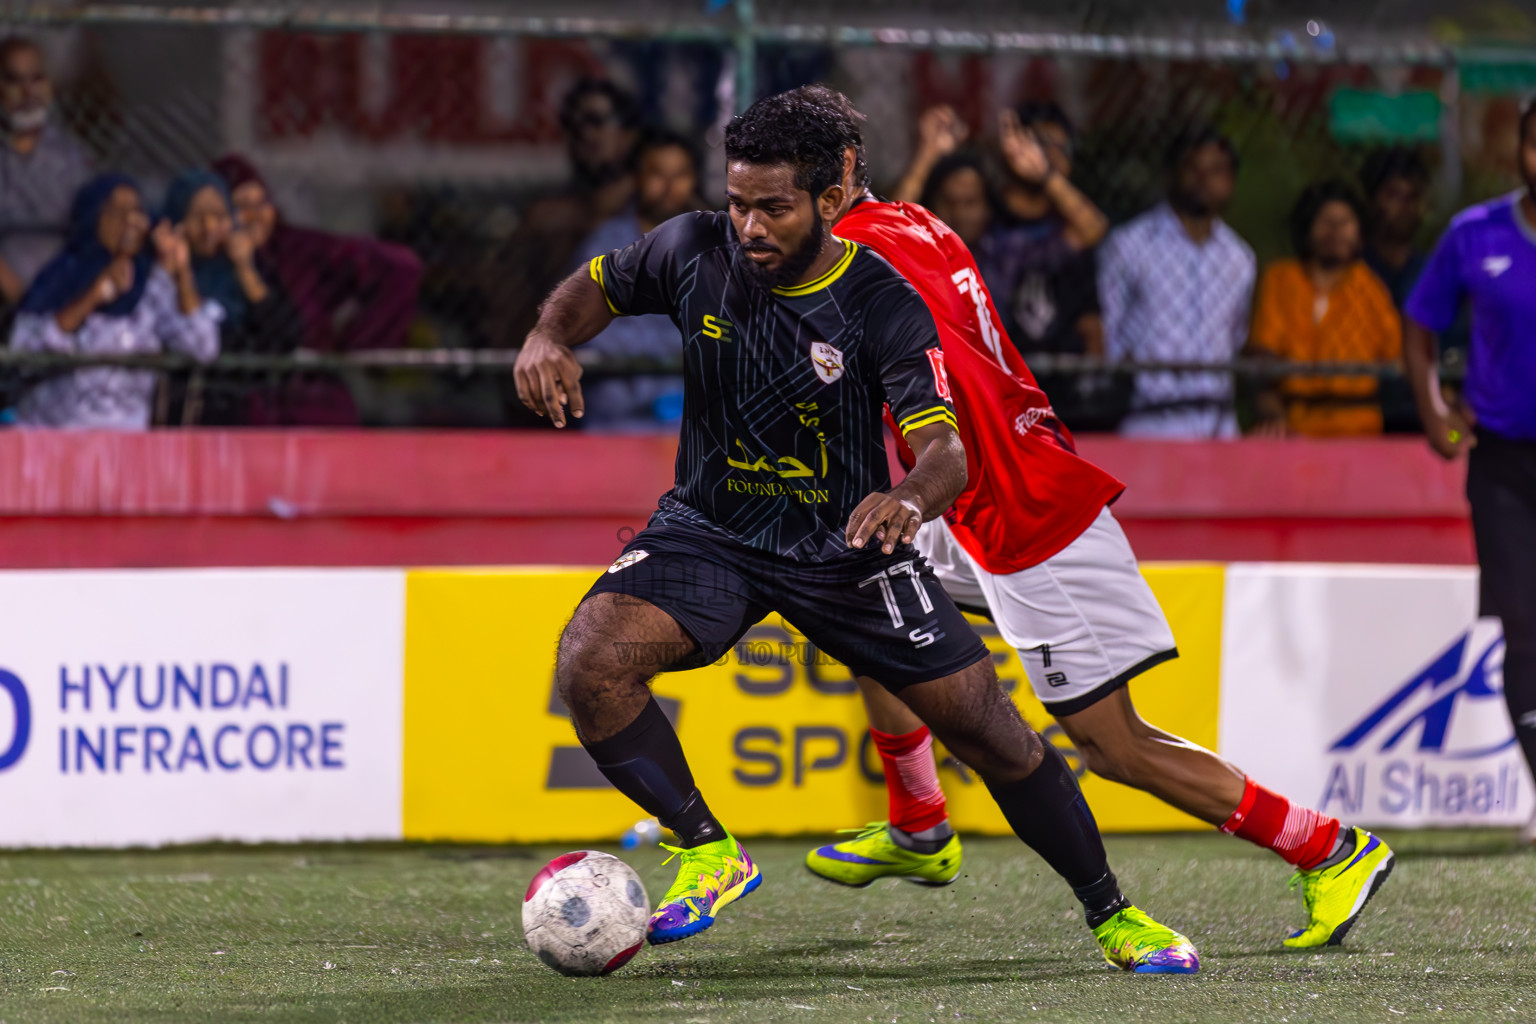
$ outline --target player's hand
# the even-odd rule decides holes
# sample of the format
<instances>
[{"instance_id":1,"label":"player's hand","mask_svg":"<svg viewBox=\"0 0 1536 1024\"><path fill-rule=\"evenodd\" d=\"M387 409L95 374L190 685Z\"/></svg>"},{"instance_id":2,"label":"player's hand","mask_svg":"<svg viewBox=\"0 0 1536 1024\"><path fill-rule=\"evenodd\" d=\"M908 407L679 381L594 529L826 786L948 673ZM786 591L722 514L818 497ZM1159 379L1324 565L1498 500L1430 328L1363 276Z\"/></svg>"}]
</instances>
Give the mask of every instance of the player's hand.
<instances>
[{"instance_id":1,"label":"player's hand","mask_svg":"<svg viewBox=\"0 0 1536 1024\"><path fill-rule=\"evenodd\" d=\"M1452 460L1476 445L1476 438L1473 432L1475 418L1470 410L1458 402L1436 410L1425 418L1425 431L1430 447L1445 460Z\"/></svg>"},{"instance_id":2,"label":"player's hand","mask_svg":"<svg viewBox=\"0 0 1536 1024\"><path fill-rule=\"evenodd\" d=\"M923 521L922 509L910 498L903 498L893 492L874 492L862 500L850 516L845 535L847 543L854 548L864 548L871 538L880 544L884 554L891 554L898 543L912 543Z\"/></svg>"},{"instance_id":3,"label":"player's hand","mask_svg":"<svg viewBox=\"0 0 1536 1024\"><path fill-rule=\"evenodd\" d=\"M528 336L516 360L514 372L518 396L525 406L541 416L547 416L557 428L565 426L567 407L572 417L581 418L585 411L579 381L583 371L569 347L536 331Z\"/></svg>"},{"instance_id":4,"label":"player's hand","mask_svg":"<svg viewBox=\"0 0 1536 1024\"><path fill-rule=\"evenodd\" d=\"M1003 156L1012 173L1028 184L1039 186L1045 184L1054 172L1047 153L1033 129L1023 126L1012 109L1004 109L999 116L999 140Z\"/></svg>"},{"instance_id":5,"label":"player's hand","mask_svg":"<svg viewBox=\"0 0 1536 1024\"><path fill-rule=\"evenodd\" d=\"M967 128L954 109L946 104L926 109L919 118L919 148L936 158L944 157L955 151L967 136Z\"/></svg>"}]
</instances>

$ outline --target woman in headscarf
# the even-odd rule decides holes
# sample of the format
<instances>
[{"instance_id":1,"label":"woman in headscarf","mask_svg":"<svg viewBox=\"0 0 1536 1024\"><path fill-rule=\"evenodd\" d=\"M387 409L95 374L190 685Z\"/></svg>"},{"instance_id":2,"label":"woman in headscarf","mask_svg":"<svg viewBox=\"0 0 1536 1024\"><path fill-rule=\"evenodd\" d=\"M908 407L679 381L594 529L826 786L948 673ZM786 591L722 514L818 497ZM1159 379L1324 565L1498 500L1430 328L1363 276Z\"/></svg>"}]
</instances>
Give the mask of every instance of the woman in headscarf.
<instances>
[{"instance_id":1,"label":"woman in headscarf","mask_svg":"<svg viewBox=\"0 0 1536 1024\"><path fill-rule=\"evenodd\" d=\"M304 325L304 349L331 352L402 347L414 313L423 270L420 259L406 247L370 238L343 236L288 224L280 215L261 176L246 158L229 154L213 162L213 169L230 188L239 222L249 234L256 248L257 267L277 281L301 314ZM356 408L344 383L334 376L313 375L293 378L288 384L285 424L344 425L357 422Z\"/></svg>"},{"instance_id":2,"label":"woman in headscarf","mask_svg":"<svg viewBox=\"0 0 1536 1024\"><path fill-rule=\"evenodd\" d=\"M220 348L222 352L290 353L303 343L303 325L300 316L275 279L258 268L251 234L235 223L231 198L222 178L210 171L195 168L175 177L168 188L162 214L184 234L190 254L192 272L200 296L221 307ZM224 376L208 382L207 388L188 388L179 422L215 425L280 422L281 389L261 375Z\"/></svg>"},{"instance_id":3,"label":"woman in headscarf","mask_svg":"<svg viewBox=\"0 0 1536 1024\"><path fill-rule=\"evenodd\" d=\"M180 352L206 362L218 354L218 309L199 296L185 240L164 221L150 231L141 191L131 177L110 173L89 181L74 197L65 249L42 269L22 299L11 337L12 347L19 350L88 353ZM17 420L23 426L122 429L148 428L157 376L153 371L100 366L69 371L50 377L28 391L17 404Z\"/></svg>"}]
</instances>

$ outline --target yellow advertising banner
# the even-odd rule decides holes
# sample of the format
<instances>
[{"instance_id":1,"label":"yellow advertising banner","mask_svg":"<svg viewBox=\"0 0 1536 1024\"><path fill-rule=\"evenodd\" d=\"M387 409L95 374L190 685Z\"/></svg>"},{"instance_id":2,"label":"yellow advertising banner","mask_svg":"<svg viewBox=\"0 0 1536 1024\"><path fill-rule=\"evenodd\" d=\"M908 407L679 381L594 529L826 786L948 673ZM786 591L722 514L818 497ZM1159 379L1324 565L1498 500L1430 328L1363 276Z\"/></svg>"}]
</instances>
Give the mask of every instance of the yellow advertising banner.
<instances>
[{"instance_id":1,"label":"yellow advertising banner","mask_svg":"<svg viewBox=\"0 0 1536 1024\"><path fill-rule=\"evenodd\" d=\"M404 837L472 841L613 841L644 814L605 783L581 748L552 685L555 646L562 628L599 569L524 568L409 572L407 580L404 718ZM654 692L675 722L697 782L722 823L740 836L828 833L886 817L884 782L851 675L774 616L754 627L725 659L706 668L658 677ZM1132 694L1144 719L1214 750L1217 736L1223 573L1221 566L1145 566L1144 572L1172 624L1182 655L1132 682ZM1156 831L1206 827L1144 794L1085 775L1084 789L1103 831ZM980 781L952 762L940 771L956 828L968 833L1007 834L1008 828ZM1031 725L1065 747L1065 739L1032 695L1021 663L988 622L972 620L994 653L998 675Z\"/></svg>"}]
</instances>

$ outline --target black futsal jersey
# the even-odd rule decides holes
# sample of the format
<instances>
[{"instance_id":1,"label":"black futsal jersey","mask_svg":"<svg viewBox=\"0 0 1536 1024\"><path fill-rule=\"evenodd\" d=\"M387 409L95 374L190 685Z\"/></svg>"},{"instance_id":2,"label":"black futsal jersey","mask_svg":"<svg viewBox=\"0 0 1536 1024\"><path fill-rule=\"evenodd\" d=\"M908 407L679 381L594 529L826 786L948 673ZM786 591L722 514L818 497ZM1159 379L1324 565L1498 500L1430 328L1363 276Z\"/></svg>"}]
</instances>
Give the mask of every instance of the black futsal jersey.
<instances>
[{"instance_id":1,"label":"black futsal jersey","mask_svg":"<svg viewBox=\"0 0 1536 1024\"><path fill-rule=\"evenodd\" d=\"M879 255L850 241L833 238L841 256L829 272L804 285L770 290L755 282L727 213L692 213L673 218L627 248L592 260L588 269L616 315L666 314L684 337L684 404L674 486L660 501L651 526L688 525L719 533L756 549L804 563L828 563L856 555L844 539L848 517L864 496L891 488L882 422L886 402L903 432L940 421L954 423L939 338L930 313L916 291Z\"/></svg>"}]
</instances>

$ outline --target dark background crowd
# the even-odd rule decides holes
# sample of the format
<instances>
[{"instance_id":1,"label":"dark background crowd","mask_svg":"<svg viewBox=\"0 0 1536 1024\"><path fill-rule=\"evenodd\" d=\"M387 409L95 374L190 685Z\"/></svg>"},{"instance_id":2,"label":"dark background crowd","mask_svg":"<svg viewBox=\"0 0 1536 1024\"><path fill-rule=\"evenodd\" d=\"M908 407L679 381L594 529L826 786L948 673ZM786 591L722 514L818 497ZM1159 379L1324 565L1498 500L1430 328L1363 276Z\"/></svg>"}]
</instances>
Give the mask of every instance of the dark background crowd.
<instances>
[{"instance_id":1,"label":"dark background crowd","mask_svg":"<svg viewBox=\"0 0 1536 1024\"><path fill-rule=\"evenodd\" d=\"M519 192L511 204L476 204L474 190L399 187L379 190L372 234L326 232L289 217L263 173L264 152L210 153L153 186L114 172L60 115L44 47L21 35L0 41L0 290L11 349L38 352L182 354L181 369L5 369L4 419L23 427L274 426L534 426L503 373L302 370L303 354L445 348L516 349L553 284L593 256L624 246L672 215L720 206L718 128L726 111L709 86L723 75L719 53L704 46L686 55L696 102L683 131L646 98L671 85L587 70L551 101L567 165L562 185ZM1316 167L1314 135L1278 150L1270 122L1240 124L1199 111L1131 133L1132 145L1111 151L1102 132L1084 133L1042 83L1024 83L1025 96L1001 109L980 109L965 88L909 118L907 160L874 167L878 193L933 209L972 249L1014 344L1034 365L1060 416L1075 429L1144 437L1357 436L1418 429L1413 400L1402 379L1359 374L1240 375L1221 370L1235 359L1395 366L1402 357L1401 310L1449 209L1434 186L1459 155L1432 141L1328 145L1330 173L1275 185L1275 160ZM680 335L665 317L621 319L579 353L589 368L586 430L665 431L681 416ZM832 76L829 61L793 50L780 55L759 93ZM233 370L206 365L222 354L295 355L299 370ZM1196 364L1200 369L1113 371L1124 364ZM1455 327L1440 339L1453 366L1464 334Z\"/></svg>"}]
</instances>

